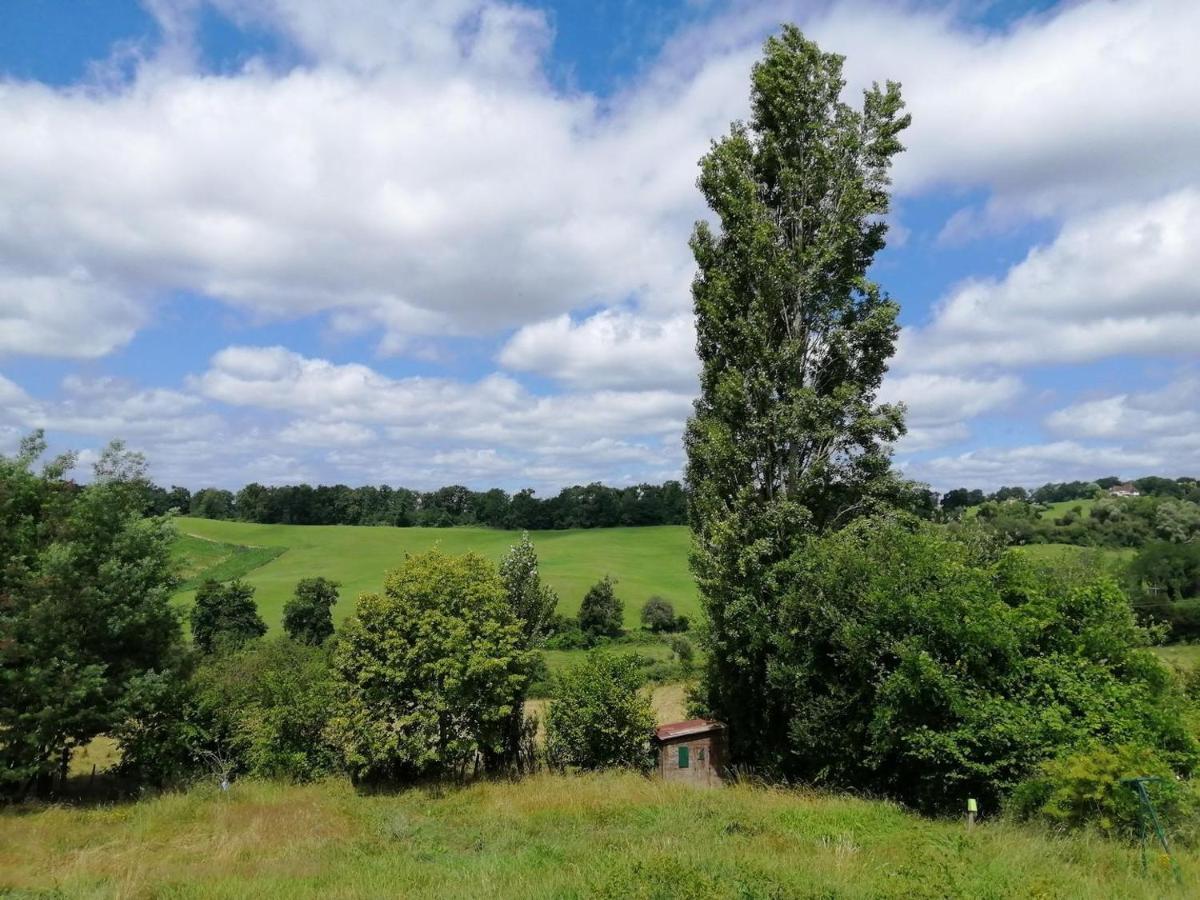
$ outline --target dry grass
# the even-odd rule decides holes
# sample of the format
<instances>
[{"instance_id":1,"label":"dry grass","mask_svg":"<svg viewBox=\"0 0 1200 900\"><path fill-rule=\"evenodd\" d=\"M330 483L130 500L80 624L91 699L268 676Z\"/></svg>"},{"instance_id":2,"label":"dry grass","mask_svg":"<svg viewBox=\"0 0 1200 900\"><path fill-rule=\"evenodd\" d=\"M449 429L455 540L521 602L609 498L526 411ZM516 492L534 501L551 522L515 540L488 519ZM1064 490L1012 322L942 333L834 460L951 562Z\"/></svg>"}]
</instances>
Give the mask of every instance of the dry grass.
<instances>
[{"instance_id":1,"label":"dry grass","mask_svg":"<svg viewBox=\"0 0 1200 900\"><path fill-rule=\"evenodd\" d=\"M390 795L357 795L344 781L301 787L243 781L224 795L211 786L127 805L87 810L53 807L0 813L0 891L58 891L67 896L106 897L626 897L1002 897L1123 898L1186 896L1200 870L1200 858L1190 853L1180 857L1189 885L1178 889L1159 863L1143 877L1136 850L1089 836L1062 838L1001 823L983 824L968 834L960 823L918 818L891 804L742 786L712 791L669 785L631 775L610 774L585 777L538 776L519 783L482 783L460 789L414 789Z\"/></svg>"}]
</instances>

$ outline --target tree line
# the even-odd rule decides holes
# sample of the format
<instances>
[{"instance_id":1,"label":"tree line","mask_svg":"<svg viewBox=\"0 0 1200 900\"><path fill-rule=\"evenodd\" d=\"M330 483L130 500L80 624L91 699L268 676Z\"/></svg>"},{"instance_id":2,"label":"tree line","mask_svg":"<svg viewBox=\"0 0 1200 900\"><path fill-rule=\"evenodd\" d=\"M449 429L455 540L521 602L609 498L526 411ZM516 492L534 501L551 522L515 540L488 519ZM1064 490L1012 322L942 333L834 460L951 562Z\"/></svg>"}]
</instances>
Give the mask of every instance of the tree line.
<instances>
[{"instance_id":1,"label":"tree line","mask_svg":"<svg viewBox=\"0 0 1200 900\"><path fill-rule=\"evenodd\" d=\"M472 525L515 530L540 530L686 524L686 500L681 482L670 480L660 485L644 484L620 488L597 483L565 487L555 497L537 498L532 488L510 493L498 488L479 492L457 485L424 492L387 486L301 485L266 486L252 482L236 492L218 488L204 488L193 493L181 486L147 488L146 512L157 516L172 509L201 518L231 519L264 524L327 525L381 525L401 527L446 527Z\"/></svg>"},{"instance_id":2,"label":"tree line","mask_svg":"<svg viewBox=\"0 0 1200 900\"><path fill-rule=\"evenodd\" d=\"M1033 489L1017 486L1003 486L989 494L980 489L956 488L941 495L939 508L946 513L953 513L988 502L1003 502L1013 500L1044 504L1094 498L1126 482L1118 476L1107 476L1090 481L1049 482ZM1200 502L1200 479L1189 477L1168 478L1160 476L1147 476L1129 481L1141 495L1178 499Z\"/></svg>"}]
</instances>

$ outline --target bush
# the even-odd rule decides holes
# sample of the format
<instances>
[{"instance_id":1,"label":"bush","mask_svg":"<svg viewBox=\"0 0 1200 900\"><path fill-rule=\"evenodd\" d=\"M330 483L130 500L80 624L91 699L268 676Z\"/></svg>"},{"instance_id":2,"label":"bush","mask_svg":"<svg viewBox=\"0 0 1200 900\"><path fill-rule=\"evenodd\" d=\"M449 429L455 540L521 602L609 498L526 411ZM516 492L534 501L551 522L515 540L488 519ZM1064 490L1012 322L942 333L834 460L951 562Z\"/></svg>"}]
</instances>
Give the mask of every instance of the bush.
<instances>
[{"instance_id":1,"label":"bush","mask_svg":"<svg viewBox=\"0 0 1200 900\"><path fill-rule=\"evenodd\" d=\"M1055 827L1068 828L1092 826L1109 835L1129 839L1141 835L1140 801L1134 790L1124 779L1146 776L1161 779L1146 787L1164 828L1178 835L1192 833L1198 809L1197 798L1190 782L1180 781L1167 763L1154 751L1143 746L1124 745L1114 748L1097 746L1043 763L1036 775L1019 785L1013 792L1006 805L1007 810L1022 819L1039 819Z\"/></svg>"},{"instance_id":2,"label":"bush","mask_svg":"<svg viewBox=\"0 0 1200 900\"><path fill-rule=\"evenodd\" d=\"M602 580L591 587L583 599L578 617L579 625L583 632L593 638L619 636L623 629L623 603L615 596L613 579L606 575Z\"/></svg>"},{"instance_id":3,"label":"bush","mask_svg":"<svg viewBox=\"0 0 1200 900\"><path fill-rule=\"evenodd\" d=\"M296 586L294 595L284 606L282 623L284 631L295 641L313 646L321 646L333 633L332 607L339 598L337 583L323 577L301 579Z\"/></svg>"},{"instance_id":4,"label":"bush","mask_svg":"<svg viewBox=\"0 0 1200 900\"><path fill-rule=\"evenodd\" d=\"M690 641L681 635L674 635L670 640L670 647L673 654L676 658L685 677L690 676L694 661L694 650Z\"/></svg>"},{"instance_id":5,"label":"bush","mask_svg":"<svg viewBox=\"0 0 1200 900\"><path fill-rule=\"evenodd\" d=\"M363 594L335 644L333 660L339 683L339 704L329 730L356 778L408 778L445 774L464 774L480 755L503 754L513 706L525 689L538 654L525 649L522 628L509 603L505 587L495 565L474 553L452 558L436 550L407 558L401 567L387 575L383 594Z\"/></svg>"},{"instance_id":6,"label":"bush","mask_svg":"<svg viewBox=\"0 0 1200 900\"><path fill-rule=\"evenodd\" d=\"M671 631L675 628L676 620L673 606L670 602L659 596L651 596L643 606L641 612L641 621L644 628L654 632L662 632Z\"/></svg>"},{"instance_id":7,"label":"bush","mask_svg":"<svg viewBox=\"0 0 1200 900\"><path fill-rule=\"evenodd\" d=\"M324 735L334 709L334 685L327 652L280 636L273 640L254 642L238 650L207 658L195 672L189 720L194 724L197 737L192 755L198 761L210 753L227 762L231 771L262 777L280 777L300 782L314 780L339 769L337 752Z\"/></svg>"},{"instance_id":8,"label":"bush","mask_svg":"<svg viewBox=\"0 0 1200 900\"><path fill-rule=\"evenodd\" d=\"M640 690L643 678L638 660L629 656L617 656L601 651L592 651L583 662L556 677L546 721L547 735L547 755L551 763L561 768L569 766L584 769L619 767L646 770L650 766L649 739L655 722L648 694Z\"/></svg>"},{"instance_id":9,"label":"bush","mask_svg":"<svg viewBox=\"0 0 1200 900\"><path fill-rule=\"evenodd\" d=\"M207 579L197 590L190 616L192 635L196 647L203 653L237 649L249 641L265 634L267 627L260 616L253 598L255 588L238 579L225 584Z\"/></svg>"},{"instance_id":10,"label":"bush","mask_svg":"<svg viewBox=\"0 0 1200 900\"><path fill-rule=\"evenodd\" d=\"M742 686L737 674L716 669L713 653L706 658L705 707L729 723L734 763L748 763L792 777L890 794L927 809L959 809L968 796L993 806L1044 762L1120 734L1122 741L1154 747L1178 775L1192 772L1200 750L1187 722L1191 706L1165 668L1145 646L1147 635L1135 622L1129 602L1110 575L1078 566L1049 571L1012 552L996 553L968 529L958 537L908 517L868 519L810 542L790 559L779 580L788 588L758 639L771 650L766 680ZM738 725L750 714L765 725L747 734Z\"/></svg>"}]
</instances>

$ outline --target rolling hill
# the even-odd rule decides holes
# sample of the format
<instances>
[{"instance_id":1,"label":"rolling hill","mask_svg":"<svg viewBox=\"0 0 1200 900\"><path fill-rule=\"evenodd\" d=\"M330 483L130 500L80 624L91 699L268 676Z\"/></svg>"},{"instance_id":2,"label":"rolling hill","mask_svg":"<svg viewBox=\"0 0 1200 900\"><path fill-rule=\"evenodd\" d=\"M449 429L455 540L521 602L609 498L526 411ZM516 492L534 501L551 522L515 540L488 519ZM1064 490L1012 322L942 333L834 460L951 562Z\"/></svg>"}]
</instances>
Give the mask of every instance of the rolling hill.
<instances>
[{"instance_id":1,"label":"rolling hill","mask_svg":"<svg viewBox=\"0 0 1200 900\"><path fill-rule=\"evenodd\" d=\"M177 598L188 605L201 578L211 576L223 579L242 576L255 587L260 613L271 628L279 627L283 606L301 577L326 576L340 582L342 597L334 612L337 622L348 616L359 593L381 589L385 573L399 565L406 553L421 552L436 546L453 555L473 551L497 561L520 536L519 532L467 527L442 529L351 526L309 526L265 525L184 517L175 521L181 536L175 550L186 580ZM699 616L697 593L687 563L691 535L685 526L652 526L648 527L535 532L530 534L539 554L542 576L560 593L560 612L574 616L588 587L607 573L617 578L617 595L624 601L626 626L637 626L641 604L655 593L673 602L677 613Z\"/></svg>"}]
</instances>

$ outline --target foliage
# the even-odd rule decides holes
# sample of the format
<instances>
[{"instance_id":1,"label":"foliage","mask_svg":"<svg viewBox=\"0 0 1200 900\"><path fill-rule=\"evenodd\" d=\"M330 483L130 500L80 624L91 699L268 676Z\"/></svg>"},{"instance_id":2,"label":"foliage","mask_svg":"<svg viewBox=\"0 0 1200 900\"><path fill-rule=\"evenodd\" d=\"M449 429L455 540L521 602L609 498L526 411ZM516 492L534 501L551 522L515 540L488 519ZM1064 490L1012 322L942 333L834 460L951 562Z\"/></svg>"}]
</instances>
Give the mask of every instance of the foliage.
<instances>
[{"instance_id":1,"label":"foliage","mask_svg":"<svg viewBox=\"0 0 1200 900\"><path fill-rule=\"evenodd\" d=\"M1200 539L1200 503L1177 500L1165 500L1158 505L1155 514L1155 529L1161 538L1177 543L1185 543Z\"/></svg>"},{"instance_id":2,"label":"foliage","mask_svg":"<svg viewBox=\"0 0 1200 900\"><path fill-rule=\"evenodd\" d=\"M641 620L643 627L655 632L663 632L675 630L677 623L673 605L665 599L657 595L648 599L641 609Z\"/></svg>"},{"instance_id":3,"label":"foliage","mask_svg":"<svg viewBox=\"0 0 1200 900\"><path fill-rule=\"evenodd\" d=\"M321 646L334 632L332 608L339 598L337 582L323 577L303 578L297 584L293 598L283 607L283 630L295 641L313 646Z\"/></svg>"},{"instance_id":4,"label":"foliage","mask_svg":"<svg viewBox=\"0 0 1200 900\"><path fill-rule=\"evenodd\" d=\"M955 535L911 519L885 517L858 523L838 533L813 539L788 562L776 628L761 638L776 649L761 704L778 716L763 736L759 762L794 777L888 793L927 808L958 808L969 795L994 803L1045 761L1101 740L1152 746L1181 774L1192 771L1199 751L1187 721L1190 706L1169 673L1144 646L1147 636L1135 623L1129 603L1111 576L1081 566L1047 570L1012 552L996 555L987 540L974 540L970 531Z\"/></svg>"},{"instance_id":5,"label":"foliage","mask_svg":"<svg viewBox=\"0 0 1200 900\"><path fill-rule=\"evenodd\" d=\"M581 604L578 619L580 629L592 639L603 637L615 637L622 633L624 604L616 595L614 589L614 580L608 575L592 586L588 591Z\"/></svg>"},{"instance_id":6,"label":"foliage","mask_svg":"<svg viewBox=\"0 0 1200 900\"><path fill-rule=\"evenodd\" d=\"M359 778L404 778L451 773L462 774L486 752L503 753L507 727L516 701L527 685L535 654L523 648L522 626L509 605L504 584L494 565L474 553L455 558L435 550L408 558L386 578L383 594L363 594L357 601L355 614L346 622L334 647L333 666L339 680L339 705L328 732L340 750L349 770Z\"/></svg>"},{"instance_id":7,"label":"foliage","mask_svg":"<svg viewBox=\"0 0 1200 900\"><path fill-rule=\"evenodd\" d=\"M695 657L693 645L686 637L677 634L672 636L669 644L672 652L679 663L683 674L685 678L691 675Z\"/></svg>"},{"instance_id":8,"label":"foliage","mask_svg":"<svg viewBox=\"0 0 1200 900\"><path fill-rule=\"evenodd\" d=\"M151 686L179 664L182 637L178 617L168 601L175 582L170 549L174 531L166 520L141 518L145 502L145 461L115 441L101 454L93 484L83 488L65 478L75 461L70 455L51 460L37 474L32 469L47 447L39 431L23 440L16 457L0 457L0 791L28 792L65 769L71 750L114 728L126 717L134 715Z\"/></svg>"},{"instance_id":9,"label":"foliage","mask_svg":"<svg viewBox=\"0 0 1200 900\"><path fill-rule=\"evenodd\" d=\"M546 744L548 758L555 766L594 769L618 767L646 770L650 765L649 738L654 726L654 717L648 694L640 690L642 676L637 659L593 650L584 662L561 673L556 679L546 722L547 733Z\"/></svg>"},{"instance_id":10,"label":"foliage","mask_svg":"<svg viewBox=\"0 0 1200 900\"><path fill-rule=\"evenodd\" d=\"M185 489L152 487L148 505L165 510L172 503L198 517L221 519L233 518L264 524L376 525L430 527L474 525L511 529L562 529L673 524L684 524L687 508L681 484L674 480L660 485L643 484L619 489L596 483L564 488L555 497L539 499L530 488L511 495L500 489L477 492L456 484L425 493L387 486L301 485L266 486L251 482L235 494L209 487L188 498Z\"/></svg>"},{"instance_id":11,"label":"foliage","mask_svg":"<svg viewBox=\"0 0 1200 900\"><path fill-rule=\"evenodd\" d=\"M267 629L254 602L255 589L239 579L224 584L211 580L204 582L196 592L194 605L189 613L193 642L203 654L240 647L248 641L265 634Z\"/></svg>"},{"instance_id":12,"label":"foliage","mask_svg":"<svg viewBox=\"0 0 1200 900\"><path fill-rule=\"evenodd\" d=\"M192 703L187 716L194 725L192 755L196 759L206 749L231 762L234 771L261 777L283 777L295 781L309 781L338 770L338 753L323 736L334 709L334 686L327 654L321 649L283 637L253 642L236 651L207 658L195 672Z\"/></svg>"},{"instance_id":13,"label":"foliage","mask_svg":"<svg viewBox=\"0 0 1200 900\"><path fill-rule=\"evenodd\" d=\"M1145 595L1175 602L1200 597L1200 543L1181 544L1165 541L1156 541L1147 544L1138 554L1130 566L1130 573L1134 582Z\"/></svg>"},{"instance_id":14,"label":"foliage","mask_svg":"<svg viewBox=\"0 0 1200 900\"><path fill-rule=\"evenodd\" d=\"M542 581L539 574L537 553L527 532L523 532L520 541L509 549L500 565L500 575L504 584L509 606L522 628L525 649L532 649L541 644L555 624L555 614L559 600L557 593Z\"/></svg>"},{"instance_id":15,"label":"foliage","mask_svg":"<svg viewBox=\"0 0 1200 900\"><path fill-rule=\"evenodd\" d=\"M518 543L510 548L500 565L499 572L504 585L507 603L520 629L520 649L532 652L543 644L546 636L555 623L558 596L549 586L542 583L538 569L538 557L527 531ZM506 728L503 752L497 755L485 751L485 758L491 771L514 768L521 772L526 762L532 762L532 753L522 751L522 747L529 744L530 726L525 723L524 704L529 685L544 675L545 665L541 655L537 654L528 674L529 680L517 688L512 701L512 708ZM536 736L536 722L532 733Z\"/></svg>"},{"instance_id":16,"label":"foliage","mask_svg":"<svg viewBox=\"0 0 1200 900\"><path fill-rule=\"evenodd\" d=\"M734 760L752 760L759 746L779 743L785 723L769 689L778 599L786 588L779 570L810 534L836 528L871 509L911 499L912 489L891 475L889 446L903 433L902 408L877 403L877 394L898 334L898 307L866 274L885 241L890 161L902 148L897 136L908 124L897 83L870 87L858 109L843 102L842 57L824 53L791 25L769 40L752 74L750 124L736 123L702 160L699 188L720 222L720 233L698 221L690 241L699 269L693 287L702 387L686 432L690 520L696 537L692 564L710 626L704 699L712 713L729 723Z\"/></svg>"},{"instance_id":17,"label":"foliage","mask_svg":"<svg viewBox=\"0 0 1200 900\"><path fill-rule=\"evenodd\" d=\"M1037 818L1061 828L1095 827L1109 835L1132 839L1141 836L1142 816L1138 795L1124 779L1135 777L1152 777L1160 780L1146 786L1161 823L1176 834L1194 832L1200 804L1191 782L1179 780L1168 764L1149 748L1132 744L1115 747L1097 746L1044 762L1035 775L1017 787L1005 807L1018 817L1026 819Z\"/></svg>"}]
</instances>

